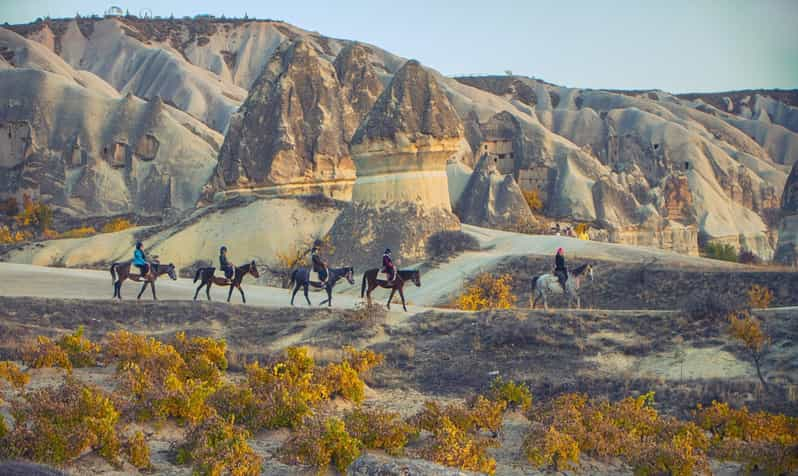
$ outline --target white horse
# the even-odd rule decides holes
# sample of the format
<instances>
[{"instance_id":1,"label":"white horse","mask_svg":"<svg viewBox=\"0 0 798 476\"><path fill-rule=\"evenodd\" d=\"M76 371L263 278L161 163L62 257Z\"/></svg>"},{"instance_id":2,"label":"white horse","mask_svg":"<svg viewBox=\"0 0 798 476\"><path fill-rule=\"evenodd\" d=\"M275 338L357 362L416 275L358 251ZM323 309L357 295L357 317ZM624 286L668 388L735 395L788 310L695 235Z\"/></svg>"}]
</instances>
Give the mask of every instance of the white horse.
<instances>
[{"instance_id":1,"label":"white horse","mask_svg":"<svg viewBox=\"0 0 798 476\"><path fill-rule=\"evenodd\" d=\"M547 296L551 294L565 294L568 299L569 308L574 298L576 298L577 308L581 308L581 301L578 292L581 282L582 276L588 275L593 282L593 268L591 264L584 264L568 272L568 278L566 281L565 289L561 286L557 276L551 273L546 273L533 278L531 284L534 299L532 303L533 310L538 302L542 298L545 311L548 310Z\"/></svg>"}]
</instances>

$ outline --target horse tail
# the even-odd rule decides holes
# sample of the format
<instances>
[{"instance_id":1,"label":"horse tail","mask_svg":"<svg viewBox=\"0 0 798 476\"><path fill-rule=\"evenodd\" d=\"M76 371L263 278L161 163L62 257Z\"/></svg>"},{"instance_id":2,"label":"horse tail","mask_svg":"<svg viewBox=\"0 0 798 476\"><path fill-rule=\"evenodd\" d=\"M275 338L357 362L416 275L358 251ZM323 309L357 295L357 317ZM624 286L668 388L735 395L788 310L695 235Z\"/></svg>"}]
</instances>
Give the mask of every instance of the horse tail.
<instances>
[{"instance_id":1,"label":"horse tail","mask_svg":"<svg viewBox=\"0 0 798 476\"><path fill-rule=\"evenodd\" d=\"M531 289L534 291L536 287L537 282L539 278L539 276L535 276L532 278L531 285Z\"/></svg>"},{"instance_id":2,"label":"horse tail","mask_svg":"<svg viewBox=\"0 0 798 476\"><path fill-rule=\"evenodd\" d=\"M198 280L200 275L204 268L198 268L195 274L193 281L195 284L197 280Z\"/></svg>"},{"instance_id":3,"label":"horse tail","mask_svg":"<svg viewBox=\"0 0 798 476\"><path fill-rule=\"evenodd\" d=\"M366 277L368 272L365 272L363 275L362 281L361 292L361 297L362 299L365 295L366 283Z\"/></svg>"},{"instance_id":4,"label":"horse tail","mask_svg":"<svg viewBox=\"0 0 798 476\"><path fill-rule=\"evenodd\" d=\"M117 267L118 263L112 263L109 270L111 275L112 280L112 284L116 282L116 265Z\"/></svg>"}]
</instances>

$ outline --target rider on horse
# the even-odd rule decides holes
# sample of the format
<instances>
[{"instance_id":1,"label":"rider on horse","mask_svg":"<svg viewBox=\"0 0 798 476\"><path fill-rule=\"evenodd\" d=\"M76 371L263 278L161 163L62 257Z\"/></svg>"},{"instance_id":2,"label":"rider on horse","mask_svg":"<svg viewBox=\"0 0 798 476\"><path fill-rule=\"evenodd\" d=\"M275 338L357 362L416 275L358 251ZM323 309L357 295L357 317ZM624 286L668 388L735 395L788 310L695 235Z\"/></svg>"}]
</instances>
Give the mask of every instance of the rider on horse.
<instances>
[{"instance_id":1,"label":"rider on horse","mask_svg":"<svg viewBox=\"0 0 798 476\"><path fill-rule=\"evenodd\" d=\"M132 264L139 268L141 275L142 280L146 276L149 270L149 265L146 259L145 254L143 250L143 245L141 241L137 241L135 247Z\"/></svg>"},{"instance_id":2,"label":"rider on horse","mask_svg":"<svg viewBox=\"0 0 798 476\"><path fill-rule=\"evenodd\" d=\"M233 278L235 272L235 268L231 265L227 257L227 249L225 245L220 248L220 254L219 258L220 268L225 274L225 278L229 280Z\"/></svg>"},{"instance_id":3,"label":"rider on horse","mask_svg":"<svg viewBox=\"0 0 798 476\"><path fill-rule=\"evenodd\" d=\"M322 284L326 283L328 276L328 267L326 262L321 258L318 245L314 245L312 249L311 259L312 265L312 270L318 273L319 278Z\"/></svg>"},{"instance_id":4,"label":"rider on horse","mask_svg":"<svg viewBox=\"0 0 798 476\"><path fill-rule=\"evenodd\" d=\"M397 271L395 266L392 260L391 251L388 247L384 253L382 259L382 272L385 272L388 276L388 283L392 283L396 279L396 275Z\"/></svg>"},{"instance_id":5,"label":"rider on horse","mask_svg":"<svg viewBox=\"0 0 798 476\"><path fill-rule=\"evenodd\" d=\"M565 264L564 249L560 247L557 250L555 257L555 268L554 273L557 277L560 284L564 292L566 289L566 282L568 278L568 274L567 269Z\"/></svg>"}]
</instances>

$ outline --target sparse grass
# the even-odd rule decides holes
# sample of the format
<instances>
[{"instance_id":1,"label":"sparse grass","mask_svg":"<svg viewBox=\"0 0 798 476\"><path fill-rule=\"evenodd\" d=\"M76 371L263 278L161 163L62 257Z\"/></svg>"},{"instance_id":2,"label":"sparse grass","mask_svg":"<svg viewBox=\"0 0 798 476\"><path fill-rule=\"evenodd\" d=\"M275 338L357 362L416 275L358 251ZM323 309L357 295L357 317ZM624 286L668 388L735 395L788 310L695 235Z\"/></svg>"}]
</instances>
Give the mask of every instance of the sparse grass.
<instances>
[{"instance_id":1,"label":"sparse grass","mask_svg":"<svg viewBox=\"0 0 798 476\"><path fill-rule=\"evenodd\" d=\"M427 239L426 248L427 255L430 259L438 261L444 261L465 251L477 251L480 249L479 242L473 236L458 230L452 231L439 231L433 234Z\"/></svg>"}]
</instances>

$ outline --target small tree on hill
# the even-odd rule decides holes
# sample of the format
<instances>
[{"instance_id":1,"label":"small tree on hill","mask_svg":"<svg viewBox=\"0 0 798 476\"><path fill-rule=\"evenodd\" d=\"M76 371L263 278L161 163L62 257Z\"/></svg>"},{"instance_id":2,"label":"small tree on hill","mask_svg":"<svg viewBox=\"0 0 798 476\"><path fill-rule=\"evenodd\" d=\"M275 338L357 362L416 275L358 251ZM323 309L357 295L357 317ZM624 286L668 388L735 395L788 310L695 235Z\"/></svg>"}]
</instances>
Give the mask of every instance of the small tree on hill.
<instances>
[{"instance_id":1,"label":"small tree on hill","mask_svg":"<svg viewBox=\"0 0 798 476\"><path fill-rule=\"evenodd\" d=\"M729 314L729 335L742 344L749 357L753 362L757 371L757 375L763 386L766 392L770 390L761 370L761 363L768 350L771 341L769 337L763 329L759 320L753 316L747 311L743 311Z\"/></svg>"}]
</instances>

